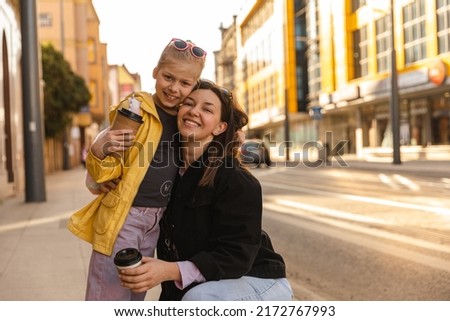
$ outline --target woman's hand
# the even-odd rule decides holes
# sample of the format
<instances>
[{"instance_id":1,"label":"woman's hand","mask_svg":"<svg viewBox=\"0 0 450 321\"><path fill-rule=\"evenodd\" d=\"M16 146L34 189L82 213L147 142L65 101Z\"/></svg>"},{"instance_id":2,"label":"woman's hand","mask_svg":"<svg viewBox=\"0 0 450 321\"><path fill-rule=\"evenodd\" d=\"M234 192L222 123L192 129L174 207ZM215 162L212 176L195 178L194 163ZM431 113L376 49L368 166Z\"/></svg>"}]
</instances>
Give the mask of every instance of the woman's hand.
<instances>
[{"instance_id":1,"label":"woman's hand","mask_svg":"<svg viewBox=\"0 0 450 321\"><path fill-rule=\"evenodd\" d=\"M122 129L112 130L108 128L99 133L99 134L93 143L90 148L91 152L99 159L104 159L108 155L112 153L121 152L126 150L131 147L135 138L131 129Z\"/></svg>"},{"instance_id":2,"label":"woman's hand","mask_svg":"<svg viewBox=\"0 0 450 321\"><path fill-rule=\"evenodd\" d=\"M119 271L119 276L124 287L128 288L133 292L143 292L153 288L165 281L181 281L181 277L178 265L174 262L169 262L149 257L143 257L141 266L129 269L124 269Z\"/></svg>"}]
</instances>

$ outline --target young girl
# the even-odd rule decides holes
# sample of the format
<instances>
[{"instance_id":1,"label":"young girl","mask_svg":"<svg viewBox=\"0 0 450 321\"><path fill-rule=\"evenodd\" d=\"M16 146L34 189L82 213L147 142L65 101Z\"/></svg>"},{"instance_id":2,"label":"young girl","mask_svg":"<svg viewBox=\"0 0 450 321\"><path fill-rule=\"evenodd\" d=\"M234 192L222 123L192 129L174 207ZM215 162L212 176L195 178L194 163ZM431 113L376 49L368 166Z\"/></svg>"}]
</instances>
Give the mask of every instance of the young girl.
<instances>
[{"instance_id":1,"label":"young girl","mask_svg":"<svg viewBox=\"0 0 450 321\"><path fill-rule=\"evenodd\" d=\"M180 107L177 116L182 145L182 158L184 162L175 186L174 191L161 224L161 233L158 244L158 259L146 257L142 266L120 271L123 285L138 293L152 288L160 283L162 288L160 300L292 300L292 290L286 278L285 265L282 257L274 251L269 236L261 229L262 221L262 193L260 183L249 171L242 167L236 155L239 145L238 132L247 122L248 118L238 106L230 92L208 81L201 81L198 86L185 100Z\"/></svg>"},{"instance_id":2,"label":"young girl","mask_svg":"<svg viewBox=\"0 0 450 321\"><path fill-rule=\"evenodd\" d=\"M137 107L142 115L143 122L135 135L129 130L122 129L112 130L108 128L101 132L93 143L89 150L86 161L88 177L94 180L89 190L100 195L88 205L73 214L68 224L68 229L83 240L92 243L93 249L89 267L86 295L86 300L144 300L146 292L133 293L126 288L122 287L113 261L115 253L122 249L132 247L138 249L144 256L153 256L159 233L159 221L169 199L173 182L178 170L179 150L174 136L177 132L176 117L176 108L192 90L197 83L205 64L206 52L189 41L173 38L163 51L157 65L153 71L156 91L153 95L143 92L137 92L129 95L110 111L109 119L113 120L119 108ZM103 193L99 192L101 182L117 182L116 188Z\"/></svg>"}]
</instances>

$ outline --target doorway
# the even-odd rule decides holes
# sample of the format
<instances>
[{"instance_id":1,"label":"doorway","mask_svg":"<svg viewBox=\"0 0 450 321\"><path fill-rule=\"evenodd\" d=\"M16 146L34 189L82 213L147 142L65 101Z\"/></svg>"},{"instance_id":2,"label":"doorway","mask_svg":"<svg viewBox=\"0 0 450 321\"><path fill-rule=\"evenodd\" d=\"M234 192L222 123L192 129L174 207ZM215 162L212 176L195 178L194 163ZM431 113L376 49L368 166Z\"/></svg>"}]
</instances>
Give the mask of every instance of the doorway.
<instances>
[{"instance_id":1,"label":"doorway","mask_svg":"<svg viewBox=\"0 0 450 321\"><path fill-rule=\"evenodd\" d=\"M14 182L13 157L12 144L13 146L12 137L11 114L11 107L10 84L9 69L8 50L6 40L5 32L3 30L2 39L2 59L3 81L3 101L5 117L4 134L5 147L6 159L6 167L8 184Z\"/></svg>"}]
</instances>

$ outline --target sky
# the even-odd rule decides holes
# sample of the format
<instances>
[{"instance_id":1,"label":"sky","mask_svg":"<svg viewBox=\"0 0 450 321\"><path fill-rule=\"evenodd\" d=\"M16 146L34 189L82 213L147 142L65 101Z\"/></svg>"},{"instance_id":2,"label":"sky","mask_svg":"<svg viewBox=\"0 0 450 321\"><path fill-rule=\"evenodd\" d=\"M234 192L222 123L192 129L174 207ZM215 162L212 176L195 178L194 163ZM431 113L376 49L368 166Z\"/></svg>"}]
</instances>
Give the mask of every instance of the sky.
<instances>
[{"instance_id":1,"label":"sky","mask_svg":"<svg viewBox=\"0 0 450 321\"><path fill-rule=\"evenodd\" d=\"M229 27L232 22L232 16L238 13L245 1L241 0L92 0L100 22L100 41L107 44L108 65L120 65L124 64L131 73L137 73L141 76L142 90L153 92L154 84L152 73L162 51L172 38L179 38L192 41L207 52L205 68L201 77L214 80L214 56L213 52L220 49L221 41L221 34L219 28L222 22L224 27Z\"/></svg>"}]
</instances>

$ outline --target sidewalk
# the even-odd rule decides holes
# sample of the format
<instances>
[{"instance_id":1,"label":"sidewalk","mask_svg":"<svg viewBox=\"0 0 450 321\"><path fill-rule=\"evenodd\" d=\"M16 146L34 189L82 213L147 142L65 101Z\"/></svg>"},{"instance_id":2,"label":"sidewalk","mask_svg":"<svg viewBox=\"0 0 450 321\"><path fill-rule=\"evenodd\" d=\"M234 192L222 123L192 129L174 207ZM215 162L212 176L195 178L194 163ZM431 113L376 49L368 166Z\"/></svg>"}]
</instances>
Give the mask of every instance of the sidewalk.
<instances>
[{"instance_id":1,"label":"sidewalk","mask_svg":"<svg viewBox=\"0 0 450 321\"><path fill-rule=\"evenodd\" d=\"M66 222L72 213L93 198L84 186L84 171L81 167L73 170L57 172L46 177L46 202L25 203L23 195L7 200L0 207L0 247L3 258L0 262L0 300L83 300L86 282L87 268L90 256L90 246L85 242L79 240L66 229Z\"/></svg>"},{"instance_id":2,"label":"sidewalk","mask_svg":"<svg viewBox=\"0 0 450 321\"><path fill-rule=\"evenodd\" d=\"M90 244L80 240L66 229L66 223L71 214L94 198L84 186L84 169L80 167L75 169L50 174L46 178L46 202L25 203L23 195L5 201L0 207L0 248L2 255L0 262L0 300L17 300L21 301L30 300L84 300L87 273L91 250ZM156 299L159 291L152 291L147 294L147 299Z\"/></svg>"},{"instance_id":3,"label":"sidewalk","mask_svg":"<svg viewBox=\"0 0 450 321\"><path fill-rule=\"evenodd\" d=\"M2 255L0 262L0 300L84 300L87 271L91 249L89 244L78 239L66 229L66 222L72 213L90 201L94 196L90 194L84 186L84 169L81 167L67 171L62 171L48 175L46 179L47 202L25 203L23 195L7 200L0 206L0 248ZM385 162L375 162L359 161L346 158L345 160L351 168L373 169L403 171L418 171L423 173L432 172L443 177L450 178L450 161L411 161L396 165ZM147 294L147 300L157 299L159 288ZM335 160L332 166L337 166Z\"/></svg>"}]
</instances>

